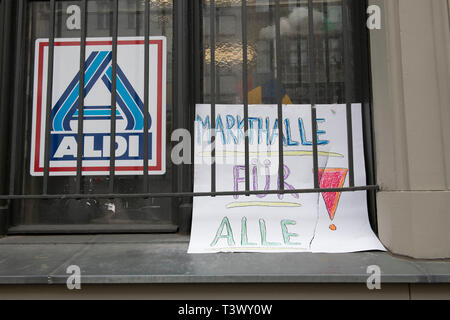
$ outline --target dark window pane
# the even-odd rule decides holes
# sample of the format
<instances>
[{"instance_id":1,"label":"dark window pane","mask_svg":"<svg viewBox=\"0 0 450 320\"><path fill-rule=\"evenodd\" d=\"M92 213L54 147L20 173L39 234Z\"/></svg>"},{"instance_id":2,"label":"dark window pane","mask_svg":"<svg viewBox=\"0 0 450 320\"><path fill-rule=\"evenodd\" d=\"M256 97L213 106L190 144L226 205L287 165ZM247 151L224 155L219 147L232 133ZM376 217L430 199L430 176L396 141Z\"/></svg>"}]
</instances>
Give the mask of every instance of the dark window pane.
<instances>
[{"instance_id":1,"label":"dark window pane","mask_svg":"<svg viewBox=\"0 0 450 320\"><path fill-rule=\"evenodd\" d=\"M316 87L318 103L344 103L344 78L342 6L342 0L325 0L323 1L313 1L314 11L314 35L316 51ZM283 89L294 104L308 104L310 100L309 92L310 84L310 64L308 60L309 41L308 8L308 0L281 0L280 5L280 22L281 32L280 55L281 81ZM248 74L249 103L276 103L276 99L271 94L267 88L271 88L276 78L275 15L275 0L260 1L247 0ZM241 1L225 0L216 0L216 32L215 36L216 48L216 103L242 103L242 54ZM210 0L203 0L203 29L204 63L203 102L208 103L211 99L209 74L210 70ZM354 80L362 77L362 70L354 59L354 52L359 49L352 42L356 27L352 21L348 21L350 44L352 49L350 57L352 70L349 74L352 94L354 102L361 101L360 94ZM255 91L259 88L263 88L262 96Z\"/></svg>"},{"instance_id":2,"label":"dark window pane","mask_svg":"<svg viewBox=\"0 0 450 320\"><path fill-rule=\"evenodd\" d=\"M19 201L15 203L14 225L32 224L168 224L172 222L175 199L161 199L72 200L33 200ZM28 6L28 13L30 20L27 48L28 55L27 106L23 121L24 143L22 151L24 155L22 165L24 194L42 194L42 178L29 176L31 124L31 114L33 79L34 43L37 38L49 38L49 24L50 14L48 1L29 1ZM167 131L172 132L172 59L173 17L172 0L150 0L150 28L151 36L167 36ZM118 32L119 37L134 36L144 36L144 1L136 0L119 1ZM88 0L87 37L112 37L112 0ZM66 26L67 8L71 5L80 5L80 1L56 1L56 38L80 38L80 30L71 30ZM116 176L114 192L127 194L144 193L143 176ZM149 176L149 192L173 192L173 168L171 162L167 160L167 173L163 176ZM70 194L76 192L76 177L49 177L49 194ZM101 176L83 177L82 192L89 194L108 194L109 177Z\"/></svg>"}]
</instances>

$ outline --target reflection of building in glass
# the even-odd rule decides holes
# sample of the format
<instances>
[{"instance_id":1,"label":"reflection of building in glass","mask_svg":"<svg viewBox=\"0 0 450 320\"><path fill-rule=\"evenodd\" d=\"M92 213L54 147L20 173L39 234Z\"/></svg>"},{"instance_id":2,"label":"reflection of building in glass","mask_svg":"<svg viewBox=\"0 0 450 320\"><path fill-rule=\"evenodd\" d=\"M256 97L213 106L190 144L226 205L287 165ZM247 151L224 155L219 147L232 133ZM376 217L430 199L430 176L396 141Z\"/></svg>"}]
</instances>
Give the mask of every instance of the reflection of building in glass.
<instances>
[{"instance_id":1,"label":"reflection of building in glass","mask_svg":"<svg viewBox=\"0 0 450 320\"><path fill-rule=\"evenodd\" d=\"M316 51L316 82L317 94L319 102L328 103L343 101L343 51L341 1L330 1L326 2L316 2L314 13L314 31ZM282 83L293 103L309 103L309 79L310 65L308 61L309 32L307 1L281 1L280 23L281 39L281 65ZM216 1L216 60L217 74L216 95L219 103L237 103L242 102L242 48L241 1ZM274 7L267 1L258 2L248 0L247 17L249 91L274 80L276 73ZM204 93L205 101L209 101L210 23L208 0L205 3L203 16L205 57L204 80Z\"/></svg>"}]
</instances>

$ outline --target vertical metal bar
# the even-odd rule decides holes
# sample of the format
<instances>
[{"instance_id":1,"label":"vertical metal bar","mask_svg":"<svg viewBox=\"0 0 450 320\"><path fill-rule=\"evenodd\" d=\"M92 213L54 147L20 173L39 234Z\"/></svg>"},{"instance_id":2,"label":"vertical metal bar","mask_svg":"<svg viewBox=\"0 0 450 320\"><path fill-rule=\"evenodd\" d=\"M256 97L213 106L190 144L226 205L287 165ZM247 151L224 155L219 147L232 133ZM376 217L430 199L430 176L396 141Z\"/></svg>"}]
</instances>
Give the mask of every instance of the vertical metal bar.
<instances>
[{"instance_id":1,"label":"vertical metal bar","mask_svg":"<svg viewBox=\"0 0 450 320\"><path fill-rule=\"evenodd\" d=\"M344 50L344 66L345 88L346 117L347 125L347 133L348 155L349 177L349 181L350 187L354 187L355 183L354 176L354 167L353 136L352 113L352 100L351 81L352 83L351 74L351 62L350 60L351 56L350 49L351 42L350 44L349 38L351 34L351 31L348 27L349 23L348 4L348 0L343 0L342 5L342 18L343 22L342 26Z\"/></svg>"},{"instance_id":2,"label":"vertical metal bar","mask_svg":"<svg viewBox=\"0 0 450 320\"><path fill-rule=\"evenodd\" d=\"M149 167L148 163L149 159L149 150L148 146L149 138L148 134L149 120L149 77L150 37L150 5L149 0L145 0L144 19L144 60L145 58L144 65L144 118L143 141L144 146L143 148L144 152L143 159L143 171L144 177L143 181L144 185L144 192L147 193L149 189L148 184L148 173Z\"/></svg>"},{"instance_id":3,"label":"vertical metal bar","mask_svg":"<svg viewBox=\"0 0 450 320\"><path fill-rule=\"evenodd\" d=\"M18 28L16 40L16 49L17 59L18 63L15 64L15 72L14 95L12 127L11 148L10 180L9 189L9 194L11 195L15 193L16 162L17 152L17 148L18 126L19 128L18 120L19 106L21 106L22 94L20 93L20 89L23 77L23 71L22 73L23 63L23 51L22 47L23 43L23 34L24 12L24 1L20 0L18 8ZM4 2L2 1L2 7Z\"/></svg>"},{"instance_id":4,"label":"vertical metal bar","mask_svg":"<svg viewBox=\"0 0 450 320\"><path fill-rule=\"evenodd\" d=\"M187 86L193 82L186 82L185 74L187 74L187 70L192 64L186 63L186 56L189 54L186 49L187 48L185 38L188 31L186 27L187 11L188 3L175 1L173 5L174 18L173 23L174 34L173 43L173 91L173 121L172 121L174 128L190 128L185 125L189 123L188 117L189 113L187 113L189 103L186 98ZM186 166L180 165L173 171L172 182L172 188L174 192L180 192L184 190ZM181 220L183 218L178 209L178 216Z\"/></svg>"},{"instance_id":5,"label":"vertical metal bar","mask_svg":"<svg viewBox=\"0 0 450 320\"><path fill-rule=\"evenodd\" d=\"M48 184L50 169L50 158L51 128L51 112L52 106L53 84L54 51L55 31L55 0L50 0L50 17L49 26L50 30L49 39L48 60L47 81L46 109L45 137L44 167L43 190L43 194L46 195L48 194Z\"/></svg>"},{"instance_id":6,"label":"vertical metal bar","mask_svg":"<svg viewBox=\"0 0 450 320\"><path fill-rule=\"evenodd\" d=\"M195 29L201 22L200 16L194 16L194 8L199 8L200 1L173 1L174 21L174 38L173 42L174 66L173 71L174 101L173 124L178 128L184 128L188 129L194 126L194 119L195 111L190 108L201 100L193 99L195 90L197 83L194 77L197 64L195 60L199 58L198 50L202 46L195 46L194 38L202 35ZM179 227L179 234L188 235L190 230L192 214L192 199L188 197L183 197L179 202L172 201L173 206L176 213L176 223ZM178 193L192 189L191 170L191 166L181 165L174 170L172 181L172 189ZM200 15L202 11L198 10L195 14ZM191 135L191 143L194 143L193 136ZM196 21L197 25L188 23ZM194 148L190 148L192 153Z\"/></svg>"},{"instance_id":7,"label":"vertical metal bar","mask_svg":"<svg viewBox=\"0 0 450 320\"><path fill-rule=\"evenodd\" d=\"M3 50L4 50L6 46L4 44L4 36L5 14L5 1L1 0L0 1L0 97L4 97L6 94L3 93L4 91L3 85L5 81L4 82L3 76L4 78L3 67L4 63L3 58L4 57ZM3 102L1 98L0 99L0 110L4 110L3 107ZM20 42L19 38L16 38L16 43ZM1 225L1 221L0 224L0 234L2 229ZM5 178L7 174L5 170ZM16 53L19 54L20 50ZM15 109L12 111L15 112ZM0 178L1 176L1 172L0 174ZM13 130L15 129L14 127Z\"/></svg>"},{"instance_id":8,"label":"vertical metal bar","mask_svg":"<svg viewBox=\"0 0 450 320\"><path fill-rule=\"evenodd\" d=\"M361 44L360 48L361 52L359 65L362 66L362 74L363 93L362 97L363 105L362 109L363 123L363 132L364 150L366 169L367 185L376 185L376 165L374 152L375 148L375 140L373 128L373 117L371 101L371 83L370 76L371 72L369 48L370 48L368 31L365 26L366 22L366 11L368 4L367 0L351 4L355 11L353 15L356 20L352 25L359 26L356 32L360 31L360 40ZM376 197L376 190L368 190L367 195L370 223L375 233L378 233Z\"/></svg>"},{"instance_id":9,"label":"vertical metal bar","mask_svg":"<svg viewBox=\"0 0 450 320\"><path fill-rule=\"evenodd\" d=\"M11 107L10 91L11 85L9 80L13 71L11 62L12 58L15 53L10 47L13 37L12 27L14 23L15 17L12 16L13 8L15 6L15 2L11 0L9 1L2 1L0 11L1 38L0 47L0 112L3 116L0 120L0 154L4 155L0 160L0 179L3 183L0 187L0 192L3 194L6 190L6 178L8 174L6 169L8 161L7 156L8 144L7 140L9 123L9 112L13 111ZM7 218L6 210L0 211L0 234L3 234L4 228L7 224ZM17 37L14 37L16 44L20 41ZM5 205L2 200L1 206ZM17 81L17 76L13 78ZM15 156L10 157L14 158Z\"/></svg>"},{"instance_id":10,"label":"vertical metal bar","mask_svg":"<svg viewBox=\"0 0 450 320\"><path fill-rule=\"evenodd\" d=\"M314 188L320 188L319 175L318 153L317 130L317 117L316 102L317 98L316 91L316 51L314 29L313 4L313 0L308 0L308 23L309 27L308 32L308 38L309 46L308 59L310 67L310 101L312 108L311 112L312 126L313 155L314 181Z\"/></svg>"},{"instance_id":11,"label":"vertical metal bar","mask_svg":"<svg viewBox=\"0 0 450 320\"><path fill-rule=\"evenodd\" d=\"M205 65L204 62L204 52L200 53L198 52L199 48L203 48L204 31L203 24L204 19L203 4L203 0L187 1L192 5L191 12L192 29L194 32L188 37L189 41L188 42L190 47L189 52L194 58L193 64L190 70L193 76L190 88L193 95L193 100L191 100L193 108L189 113L189 123L187 128L190 128L191 132L194 132L195 122L195 107L196 103L204 103L205 99L204 77L203 77ZM193 166L188 166L187 171L189 179L186 180L188 184L184 190L193 190ZM191 145L195 146L195 138L193 134L191 136ZM191 148L191 159L195 159L194 148Z\"/></svg>"},{"instance_id":12,"label":"vertical metal bar","mask_svg":"<svg viewBox=\"0 0 450 320\"><path fill-rule=\"evenodd\" d=\"M3 67L3 53L4 39L4 35L5 15L5 2L4 0L0 0L0 75L4 74L3 73L2 71ZM1 79L0 81L0 87L1 85Z\"/></svg>"},{"instance_id":13,"label":"vertical metal bar","mask_svg":"<svg viewBox=\"0 0 450 320\"><path fill-rule=\"evenodd\" d=\"M329 40L330 42L329 33L329 23L328 18L329 20L328 6L329 6L328 2L324 2L323 5L323 10L324 20L326 21L325 30L325 35L324 39L325 43L325 59L326 87L326 100L325 104L332 103L334 102L330 100L330 63Z\"/></svg>"},{"instance_id":14,"label":"vertical metal bar","mask_svg":"<svg viewBox=\"0 0 450 320\"><path fill-rule=\"evenodd\" d=\"M210 73L211 95L211 160L211 192L216 192L216 153L215 149L216 135L216 81L215 58L215 23L216 25L215 17L215 0L210 0Z\"/></svg>"},{"instance_id":15,"label":"vertical metal bar","mask_svg":"<svg viewBox=\"0 0 450 320\"><path fill-rule=\"evenodd\" d=\"M117 99L117 62L118 28L118 0L113 0L113 16L112 39L112 76L111 95L111 119L110 142L110 176L109 187L110 193L114 193L115 171L115 167L116 133L116 117L117 105L116 107Z\"/></svg>"},{"instance_id":16,"label":"vertical metal bar","mask_svg":"<svg viewBox=\"0 0 450 320\"><path fill-rule=\"evenodd\" d=\"M193 1L192 15L193 17L193 27L194 33L193 38L193 43L191 47L191 53L194 57L194 102L204 102L204 82L203 77L204 55L198 54L197 49L203 47L203 38L204 34L203 25L203 9L202 0ZM194 121L190 121L191 125L193 125ZM193 148L191 148L193 153Z\"/></svg>"},{"instance_id":17,"label":"vertical metal bar","mask_svg":"<svg viewBox=\"0 0 450 320\"><path fill-rule=\"evenodd\" d=\"M8 92L10 85L8 80L11 75L11 63L10 63L13 53L9 46L12 39L11 27L15 18L12 14L12 8L15 4L14 1L3 1L1 3L1 10L0 23L2 26L1 30L0 57L0 111L3 117L0 122L1 140L1 154L5 155L0 161L0 165L1 169L0 174L0 181L6 182L7 170L6 172L7 164L6 153L8 144L7 140L8 116L10 108L10 96ZM0 203L3 208L0 212L0 236L5 235L9 224L9 219L11 215L11 209L10 202L1 201ZM4 194L6 188L6 184L3 184L0 189L1 193Z\"/></svg>"},{"instance_id":18,"label":"vertical metal bar","mask_svg":"<svg viewBox=\"0 0 450 320\"><path fill-rule=\"evenodd\" d=\"M297 43L297 58L298 72L298 76L299 100L294 103L301 103L303 102L301 89L303 85L302 72L303 68L302 67L302 37L301 33L302 31L300 28L296 31L298 32ZM297 8L301 8L301 0L297 0Z\"/></svg>"},{"instance_id":19,"label":"vertical metal bar","mask_svg":"<svg viewBox=\"0 0 450 320\"><path fill-rule=\"evenodd\" d=\"M81 35L80 46L80 61L79 84L78 114L78 122L77 145L77 166L76 189L76 193L81 193L82 178L82 163L84 144L83 140L84 130L84 109L85 87L85 58L86 54L87 20L87 0L81 0Z\"/></svg>"},{"instance_id":20,"label":"vertical metal bar","mask_svg":"<svg viewBox=\"0 0 450 320\"><path fill-rule=\"evenodd\" d=\"M249 131L248 133L249 125L248 120L249 116L248 95L248 51L247 44L248 46L247 31L247 0L242 0L241 20L242 22L242 36L243 66L242 64L243 72L242 74L243 78L243 93L244 115L245 144L245 187L246 191L250 191L250 175L249 142Z\"/></svg>"},{"instance_id":21,"label":"vertical metal bar","mask_svg":"<svg viewBox=\"0 0 450 320\"><path fill-rule=\"evenodd\" d=\"M275 28L276 33L275 37L276 73L276 92L278 120L279 140L278 150L279 158L279 190L284 191L284 161L283 128L283 111L281 91L281 52L280 48L281 42L281 37L280 4L280 0L275 0Z\"/></svg>"}]
</instances>

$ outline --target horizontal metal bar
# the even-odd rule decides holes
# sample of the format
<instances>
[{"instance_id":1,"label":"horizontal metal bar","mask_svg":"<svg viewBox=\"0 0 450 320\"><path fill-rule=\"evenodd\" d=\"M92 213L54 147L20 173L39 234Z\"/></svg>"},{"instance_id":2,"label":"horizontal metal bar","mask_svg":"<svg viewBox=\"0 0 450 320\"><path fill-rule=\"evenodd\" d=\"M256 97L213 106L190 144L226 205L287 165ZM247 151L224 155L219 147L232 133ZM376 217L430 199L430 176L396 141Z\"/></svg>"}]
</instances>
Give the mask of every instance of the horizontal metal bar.
<instances>
[{"instance_id":1,"label":"horizontal metal bar","mask_svg":"<svg viewBox=\"0 0 450 320\"><path fill-rule=\"evenodd\" d=\"M113 194L115 193L107 194L78 194L32 195L4 195L0 196L0 200L27 200L40 199L44 200L57 199L105 199L124 198L128 199L149 198L169 198L192 197L201 197L224 196L243 195L241 196L252 195L288 194L296 194L294 193L303 194L319 193L342 192L352 192L373 190L378 191L380 186L374 185L370 185L368 186L342 188L316 188L306 189L284 190L251 191L241 191L237 192L233 191L221 192L192 192L170 193L159 193Z\"/></svg>"}]
</instances>

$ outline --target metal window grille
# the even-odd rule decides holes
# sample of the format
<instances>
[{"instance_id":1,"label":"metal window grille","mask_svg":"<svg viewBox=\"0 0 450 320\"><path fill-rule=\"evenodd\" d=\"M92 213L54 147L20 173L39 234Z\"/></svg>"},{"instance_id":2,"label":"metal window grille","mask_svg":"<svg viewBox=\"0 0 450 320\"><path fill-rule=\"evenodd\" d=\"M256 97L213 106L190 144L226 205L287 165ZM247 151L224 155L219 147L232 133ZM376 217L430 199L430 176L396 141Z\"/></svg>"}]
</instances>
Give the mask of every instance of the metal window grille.
<instances>
[{"instance_id":1,"label":"metal window grille","mask_svg":"<svg viewBox=\"0 0 450 320\"><path fill-rule=\"evenodd\" d=\"M305 0L308 11L308 42L309 80L308 93L311 109L314 180L314 189L287 190L284 188L283 173L284 162L283 153L283 136L279 134L279 164L280 190L250 191L249 136L245 136L245 191L239 192L216 192L216 166L214 161L211 166L211 192L192 192L192 168L181 167L174 169L178 182L174 192L149 192L148 157L148 135L144 134L144 192L128 194L115 192L115 144L111 144L110 161L109 192L100 194L87 194L82 192L82 166L83 132L85 59L87 30L87 12L88 0L78 0L81 12L80 78L77 163L75 192L70 194L49 194L50 153L49 149L50 135L50 125L45 130L45 151L44 174L42 181L42 194L25 194L21 192L20 179L17 175L17 163L23 141L18 122L24 110L24 100L20 93L22 80L27 76L24 66L26 59L25 42L27 6L31 1L24 0L16 1L0 0L0 12L2 16L0 46L6 43L4 37L8 36L8 30L14 26L15 46L12 54L5 46L0 48L1 68L1 95L2 111L8 104L9 92L5 82L6 67L13 61L14 87L12 98L13 108L8 109L12 132L8 138L0 137L9 143L9 178L3 177L2 181L9 181L8 190L3 190L0 199L11 203L21 200L71 199L156 198L176 198L183 199L182 204L189 203L193 197L208 197L242 195L367 191L369 195L369 205L372 224L375 230L375 193L378 187L375 183L371 125L369 74L369 64L367 56L367 35L364 29L364 1L354 0L342 0L342 32L344 68L344 96L347 114L349 173L350 180L349 187L328 189L320 188L318 159L317 118L316 108L318 93L316 74L316 56L317 44L314 32L315 25L313 12L315 0ZM202 57L197 54L202 45L202 1L186 1L174 0L174 56L173 95L174 103L177 107L173 116L175 124L181 127L193 127L193 115L184 119L180 111L183 104L189 105L192 115L195 103L200 101L203 80L198 72L202 67ZM365 149L368 182L366 186L355 186L354 175L353 151L351 73L350 55L352 48L349 44L349 38L359 36L361 55L360 65L368 69L363 72L365 76L362 87ZM116 89L119 0L111 0L112 48L111 140L115 142L116 130ZM211 118L215 120L216 100L216 0L209 0L210 18L209 31L210 49L210 90ZM58 1L49 0L50 15L48 28L49 32L48 78L47 97L51 97L53 87L55 28L55 12ZM248 48L247 29L249 22L247 18L248 0L241 0L243 69L242 74L243 92L248 92ZM271 0L270 5L274 8L275 22L275 45L277 66L281 65L280 58L281 37L280 0ZM149 106L149 47L145 45L144 107L148 111ZM280 81L276 81L276 93L279 131L283 132L283 113ZM148 42L150 35L150 1L144 1L144 37ZM248 131L249 107L248 96L244 93L244 131ZM350 15L362 31L357 35L351 33L349 25ZM47 99L46 111L47 123L50 123L51 107L51 99ZM276 79L282 79L282 68L276 67ZM325 52L329 54L329 40L326 33ZM144 128L148 127L148 112L145 112ZM329 80L329 56L327 56L326 71ZM16 14L15 23L7 16L12 13ZM298 50L299 67L302 66L300 49ZM215 121L211 121L212 130L215 131ZM213 147L212 156L213 160L216 156ZM297 44L300 48L302 41Z\"/></svg>"}]
</instances>

